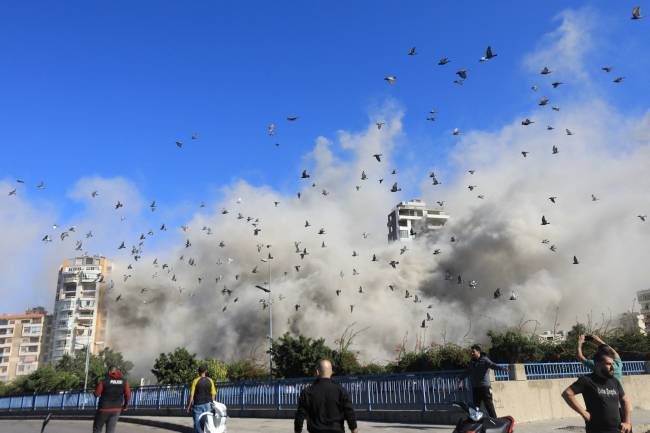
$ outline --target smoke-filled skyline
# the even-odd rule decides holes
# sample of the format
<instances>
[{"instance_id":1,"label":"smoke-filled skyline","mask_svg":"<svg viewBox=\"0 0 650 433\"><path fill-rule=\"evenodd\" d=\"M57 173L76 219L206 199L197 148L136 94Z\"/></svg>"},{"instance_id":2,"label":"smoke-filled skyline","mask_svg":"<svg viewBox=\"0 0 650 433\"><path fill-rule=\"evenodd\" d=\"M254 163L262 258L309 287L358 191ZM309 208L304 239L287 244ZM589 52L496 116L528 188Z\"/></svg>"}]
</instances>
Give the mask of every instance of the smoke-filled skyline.
<instances>
[{"instance_id":1,"label":"smoke-filled skyline","mask_svg":"<svg viewBox=\"0 0 650 433\"><path fill-rule=\"evenodd\" d=\"M466 117L452 143L451 148L439 161L421 157L403 120L412 112L392 97L378 109L369 111L367 126L358 130L341 130L337 135L310 137L311 147L299 155L301 165L281 184L256 184L246 174L223 184L201 203L155 201L139 188L139 176L83 176L59 199L72 203L76 211L61 221L60 203L24 194L0 197L0 225L4 242L0 246L0 270L3 298L52 307L57 269L63 259L86 251L112 260L114 286L108 293L112 346L120 350L144 372L158 354L182 345L202 356L230 359L265 354L269 319L265 293L254 286L267 284L270 263L275 338L285 332L325 338L330 345L350 326L360 330L353 347L365 362L393 360L395 347L407 339L407 344L482 341L487 331L535 321L540 330L553 327L556 316L561 330L589 317L614 316L631 308L636 291L647 288L650 226L638 216L649 214L650 116L646 105L632 115L609 100L590 54L600 46L590 21L593 11L568 10L557 16L558 24L521 61L521 67L531 71L533 91L527 81L514 84L531 93L530 104L491 128L473 128ZM420 197L430 206L441 200L450 219L443 229L407 244L387 242L386 215L398 202ZM549 62L555 70L553 78L539 77L539 70ZM0 191L14 189L15 179L3 179ZM59 242L58 234L74 226L71 238ZM19 294L5 289L26 283L30 285ZM537 104L546 95L557 108ZM441 184L432 186L429 173L433 171ZM49 244L40 241L47 233L55 240ZM74 251L75 240L84 242L80 251ZM492 294L498 287L503 295L496 300ZM403 191L389 191L395 181ZM307 170L309 178L301 179L301 170ZM119 200L125 207L113 208Z\"/></svg>"}]
</instances>

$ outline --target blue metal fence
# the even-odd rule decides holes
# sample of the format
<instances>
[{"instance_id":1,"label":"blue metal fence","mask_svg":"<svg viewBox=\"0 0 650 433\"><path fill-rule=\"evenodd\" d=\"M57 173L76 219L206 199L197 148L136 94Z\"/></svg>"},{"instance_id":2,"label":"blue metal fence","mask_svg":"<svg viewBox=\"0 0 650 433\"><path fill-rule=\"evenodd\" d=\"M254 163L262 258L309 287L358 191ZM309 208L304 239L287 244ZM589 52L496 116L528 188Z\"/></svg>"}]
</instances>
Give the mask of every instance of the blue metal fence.
<instances>
[{"instance_id":1,"label":"blue metal fence","mask_svg":"<svg viewBox=\"0 0 650 433\"><path fill-rule=\"evenodd\" d=\"M529 363L525 364L525 371L527 380L557 379L558 378L574 378L592 373L590 369L586 367L580 362L565 362L563 363ZM623 361L623 375L629 375L646 374L645 361Z\"/></svg>"},{"instance_id":2,"label":"blue metal fence","mask_svg":"<svg viewBox=\"0 0 650 433\"><path fill-rule=\"evenodd\" d=\"M357 376L344 376L335 378L349 393L355 408L367 410L428 410L457 401L471 401L470 383L465 379L462 391L458 386L463 370L424 373ZM217 399L233 409L295 409L301 390L313 382L313 378L300 378L235 382L221 382L217 384ZM67 391L50 394L33 394L0 398L0 411L81 409L94 410L97 402L93 394L79 391ZM159 385L132 388L130 407L135 408L160 409L167 408L178 409L186 406L190 391L184 386ZM524 365L527 380L553 379L578 377L591 372L580 363L531 363ZM645 361L628 361L623 363L623 375L647 374ZM495 371L495 381L510 380L509 372ZM505 367L509 364L498 364Z\"/></svg>"},{"instance_id":3,"label":"blue metal fence","mask_svg":"<svg viewBox=\"0 0 650 433\"><path fill-rule=\"evenodd\" d=\"M335 378L349 393L355 408L369 410L389 409L396 410L426 410L437 406L450 404L455 401L469 401L470 397L468 382L464 380L464 389L459 389L462 371L445 371L441 372L366 376L347 376ZM217 400L234 409L278 409L296 408L301 390L313 382L313 378L257 381L233 382L217 382ZM97 402L93 394L78 391L66 392L51 394L33 394L0 398L0 411L24 410L95 409ZM130 406L134 409L142 408L153 409L185 407L189 396L188 388L184 386L163 386L136 387L132 389Z\"/></svg>"}]
</instances>

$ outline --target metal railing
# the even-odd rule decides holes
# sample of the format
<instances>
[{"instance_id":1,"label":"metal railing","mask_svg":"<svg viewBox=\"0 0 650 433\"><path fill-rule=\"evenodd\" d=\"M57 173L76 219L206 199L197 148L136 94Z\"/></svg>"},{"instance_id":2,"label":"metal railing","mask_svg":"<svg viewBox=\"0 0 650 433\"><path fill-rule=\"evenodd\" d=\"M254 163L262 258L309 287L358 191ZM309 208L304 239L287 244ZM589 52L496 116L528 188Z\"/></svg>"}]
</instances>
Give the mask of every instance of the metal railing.
<instances>
[{"instance_id":1,"label":"metal railing","mask_svg":"<svg viewBox=\"0 0 650 433\"><path fill-rule=\"evenodd\" d=\"M592 371L580 362L565 362L563 363L530 363L524 364L527 381L528 380L556 379L559 378L574 378L590 374ZM631 375L646 374L646 370L645 361L623 361L623 375Z\"/></svg>"},{"instance_id":2,"label":"metal railing","mask_svg":"<svg viewBox=\"0 0 650 433\"><path fill-rule=\"evenodd\" d=\"M354 408L364 410L427 410L457 401L469 401L471 397L467 380L463 380L465 386L461 390L458 386L463 370L442 372L367 376L345 376L333 378L349 392ZM220 382L216 384L217 392L216 399L233 409L268 409L275 410L296 408L301 390L313 382L314 378L301 378L258 381L232 382ZM98 401L91 392L84 393L76 391L51 394L33 394L0 398L0 411L23 411L71 409L80 410L94 410ZM186 406L189 395L189 387L160 385L138 387L132 388L130 407L134 409L180 409Z\"/></svg>"},{"instance_id":3,"label":"metal railing","mask_svg":"<svg viewBox=\"0 0 650 433\"><path fill-rule=\"evenodd\" d=\"M467 379L463 380L464 386L462 390L457 387L464 370L455 370L427 373L407 373L386 375L344 376L333 378L349 392L354 408L364 410L429 410L458 401L471 401L470 385ZM266 409L275 410L295 408L301 391L312 382L313 378L284 379L217 383L217 400L232 409ZM50 394L33 394L5 397L0 397L0 411L51 410L94 410L98 401L91 392L67 391ZM131 392L130 407L134 409L181 409L187 405L189 390L187 386L158 385L152 386L134 387ZM534 380L578 377L590 373L589 369L578 362L564 363L530 363L524 365L527 380ZM623 375L647 374L645 361L625 361L623 365ZM510 381L509 372L495 371L495 381ZM505 368L509 364L498 364Z\"/></svg>"}]
</instances>

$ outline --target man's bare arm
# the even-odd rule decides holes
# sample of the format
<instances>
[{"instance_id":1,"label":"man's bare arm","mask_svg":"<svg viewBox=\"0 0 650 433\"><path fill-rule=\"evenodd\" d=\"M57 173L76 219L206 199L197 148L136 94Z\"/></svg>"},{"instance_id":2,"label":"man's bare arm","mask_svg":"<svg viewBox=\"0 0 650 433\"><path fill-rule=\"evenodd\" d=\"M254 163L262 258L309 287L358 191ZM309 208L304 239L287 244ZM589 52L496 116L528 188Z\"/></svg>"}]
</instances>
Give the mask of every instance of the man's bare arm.
<instances>
[{"instance_id":1,"label":"man's bare arm","mask_svg":"<svg viewBox=\"0 0 650 433\"><path fill-rule=\"evenodd\" d=\"M585 339L585 335L580 335L578 338L576 353L577 358L580 362L584 362L586 359L583 354L582 351L582 347L584 343Z\"/></svg>"},{"instance_id":2,"label":"man's bare arm","mask_svg":"<svg viewBox=\"0 0 650 433\"><path fill-rule=\"evenodd\" d=\"M590 415L585 408L581 407L577 400L576 395L570 387L567 387L562 394L562 396L568 405L576 412L583 417L584 421L590 421Z\"/></svg>"},{"instance_id":3,"label":"man's bare arm","mask_svg":"<svg viewBox=\"0 0 650 433\"><path fill-rule=\"evenodd\" d=\"M611 349L613 353L615 358L619 358L620 360L620 355L616 352L614 348L609 345L597 335L593 335L593 337L594 341L598 343L598 344L605 345Z\"/></svg>"}]
</instances>

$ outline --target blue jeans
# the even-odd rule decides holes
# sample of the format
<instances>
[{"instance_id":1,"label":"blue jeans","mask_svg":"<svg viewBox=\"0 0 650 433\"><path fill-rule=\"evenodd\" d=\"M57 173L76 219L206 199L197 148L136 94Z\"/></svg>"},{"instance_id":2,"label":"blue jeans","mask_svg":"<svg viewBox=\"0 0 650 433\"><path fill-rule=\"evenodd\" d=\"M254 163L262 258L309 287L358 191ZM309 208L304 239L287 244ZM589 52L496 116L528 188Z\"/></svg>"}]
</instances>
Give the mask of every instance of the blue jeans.
<instances>
[{"instance_id":1,"label":"blue jeans","mask_svg":"<svg viewBox=\"0 0 650 433\"><path fill-rule=\"evenodd\" d=\"M199 418L202 413L211 411L211 407L210 403L206 403L202 404L193 406L193 410L194 428L196 433L203 433L203 429L201 424L201 420ZM202 422L205 423L205 416Z\"/></svg>"}]
</instances>

